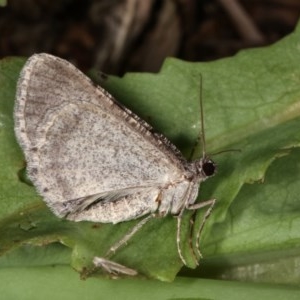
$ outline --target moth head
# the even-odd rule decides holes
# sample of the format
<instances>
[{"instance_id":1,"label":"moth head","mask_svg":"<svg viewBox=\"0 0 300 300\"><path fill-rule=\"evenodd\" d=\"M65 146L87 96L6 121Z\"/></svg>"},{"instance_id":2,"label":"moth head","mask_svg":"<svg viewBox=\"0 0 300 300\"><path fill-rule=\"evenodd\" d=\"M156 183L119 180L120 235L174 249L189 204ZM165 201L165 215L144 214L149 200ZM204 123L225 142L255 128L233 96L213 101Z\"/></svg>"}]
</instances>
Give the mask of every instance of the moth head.
<instances>
[{"instance_id":1,"label":"moth head","mask_svg":"<svg viewBox=\"0 0 300 300\"><path fill-rule=\"evenodd\" d=\"M196 165L197 172L203 179L204 180L207 178L212 176L215 175L215 174L217 170L217 166L215 162L208 157L206 156L205 156L199 160Z\"/></svg>"}]
</instances>

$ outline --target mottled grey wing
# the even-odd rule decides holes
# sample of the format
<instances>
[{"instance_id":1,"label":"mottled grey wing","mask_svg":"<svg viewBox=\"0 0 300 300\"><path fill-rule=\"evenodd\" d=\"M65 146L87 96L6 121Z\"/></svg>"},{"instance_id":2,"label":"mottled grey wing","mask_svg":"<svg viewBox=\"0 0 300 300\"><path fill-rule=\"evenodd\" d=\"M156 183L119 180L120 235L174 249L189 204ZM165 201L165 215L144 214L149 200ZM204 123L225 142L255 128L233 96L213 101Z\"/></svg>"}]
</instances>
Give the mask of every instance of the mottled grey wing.
<instances>
[{"instance_id":1,"label":"mottled grey wing","mask_svg":"<svg viewBox=\"0 0 300 300\"><path fill-rule=\"evenodd\" d=\"M72 65L65 61L47 54L40 54L30 57L23 69L18 83L15 109L15 132L18 140L24 151L27 162L28 173L35 186L46 202L58 216L70 215L75 210L78 216L76 201L86 201L83 206L93 205L93 201L103 200L113 198L109 205L114 205L118 202L115 195L117 190L124 197L144 200L150 202L155 200L159 194L159 188L171 182L178 180L184 171L184 160L176 148L162 136L151 132L151 127L118 103L104 90L95 86L88 78ZM144 195L140 187L150 196Z\"/></svg>"}]
</instances>

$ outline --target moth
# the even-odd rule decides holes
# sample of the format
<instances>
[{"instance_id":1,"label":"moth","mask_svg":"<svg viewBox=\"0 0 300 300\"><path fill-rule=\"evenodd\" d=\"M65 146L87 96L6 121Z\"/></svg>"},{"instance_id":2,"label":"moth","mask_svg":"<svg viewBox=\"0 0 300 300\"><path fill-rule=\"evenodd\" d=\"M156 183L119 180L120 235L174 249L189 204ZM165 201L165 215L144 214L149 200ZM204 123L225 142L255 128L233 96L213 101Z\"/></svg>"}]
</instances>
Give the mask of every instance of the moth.
<instances>
[{"instance_id":1,"label":"moth","mask_svg":"<svg viewBox=\"0 0 300 300\"><path fill-rule=\"evenodd\" d=\"M56 216L74 221L88 221L114 224L134 219L141 218L140 222L120 241L110 248L109 253L103 258L93 260L112 272L131 273L115 262L109 263L108 257L131 238L154 215L163 217L169 214L176 216L178 221L176 242L179 256L183 263L187 264L181 250L180 239L181 218L185 210L195 210L208 206L205 218L209 215L216 199L195 203L200 184L216 173L216 165L204 152L201 158L191 162L187 161L176 147L162 134L155 133L150 125L119 103L105 90L94 83L69 62L54 56L42 53L31 56L23 68L19 77L14 111L15 131L16 137L24 152L27 163L27 173L39 193ZM204 141L204 131L202 122L202 136Z\"/></svg>"}]
</instances>

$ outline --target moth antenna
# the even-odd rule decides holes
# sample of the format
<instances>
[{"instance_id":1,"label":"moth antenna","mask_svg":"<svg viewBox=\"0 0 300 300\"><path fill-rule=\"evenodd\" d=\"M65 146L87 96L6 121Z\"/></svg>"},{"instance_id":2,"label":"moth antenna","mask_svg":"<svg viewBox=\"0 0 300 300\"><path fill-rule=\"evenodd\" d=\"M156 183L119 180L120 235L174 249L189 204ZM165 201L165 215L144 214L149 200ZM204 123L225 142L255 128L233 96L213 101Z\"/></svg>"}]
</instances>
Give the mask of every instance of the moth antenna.
<instances>
[{"instance_id":1,"label":"moth antenna","mask_svg":"<svg viewBox=\"0 0 300 300\"><path fill-rule=\"evenodd\" d=\"M201 124L200 135L202 147L202 157L204 158L206 155L206 144L205 135L204 118L203 106L202 87L202 74L200 74L200 83L199 81L200 87L199 101L200 107L200 120Z\"/></svg>"},{"instance_id":2,"label":"moth antenna","mask_svg":"<svg viewBox=\"0 0 300 300\"><path fill-rule=\"evenodd\" d=\"M206 155L206 144L205 137L204 118L203 106L202 87L202 74L200 74L199 88L200 88L199 100L200 108L200 131L199 135L196 140L192 149L189 160L191 161L192 160L196 150L196 148L199 142L199 140L201 141L202 149L202 157L204 158Z\"/></svg>"},{"instance_id":3,"label":"moth antenna","mask_svg":"<svg viewBox=\"0 0 300 300\"><path fill-rule=\"evenodd\" d=\"M240 149L227 149L223 150L210 154L210 156L215 156L223 153L230 152L242 152L242 150Z\"/></svg>"}]
</instances>

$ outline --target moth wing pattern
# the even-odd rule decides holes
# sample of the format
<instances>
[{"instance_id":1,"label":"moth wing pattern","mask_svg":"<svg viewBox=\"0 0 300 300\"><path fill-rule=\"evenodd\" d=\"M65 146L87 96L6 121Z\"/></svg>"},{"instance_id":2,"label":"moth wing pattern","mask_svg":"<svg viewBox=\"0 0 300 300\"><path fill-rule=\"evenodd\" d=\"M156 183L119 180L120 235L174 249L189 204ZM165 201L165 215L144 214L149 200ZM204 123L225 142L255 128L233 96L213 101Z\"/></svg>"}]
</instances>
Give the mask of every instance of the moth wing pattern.
<instances>
[{"instance_id":1,"label":"moth wing pattern","mask_svg":"<svg viewBox=\"0 0 300 300\"><path fill-rule=\"evenodd\" d=\"M141 215L156 209L157 205L155 202L163 185L180 180L184 172L185 160L175 146L162 136L153 132L151 126L146 123L130 111L121 105L101 87L97 87L83 74L71 64L64 60L47 54L38 54L31 57L24 66L17 87L17 95L14 114L16 136L24 151L27 164L27 172L37 189L53 212L60 217L73 215L73 220L80 220L77 205L66 205L80 199L85 199L91 205L100 200L104 203L113 198L110 205L116 205L118 201L126 198L134 203L139 196L144 203L138 210L142 211ZM94 216L89 218L94 221L102 221ZM124 220L132 218L132 216L124 214ZM116 190L121 191L120 197L116 197Z\"/></svg>"}]
</instances>

